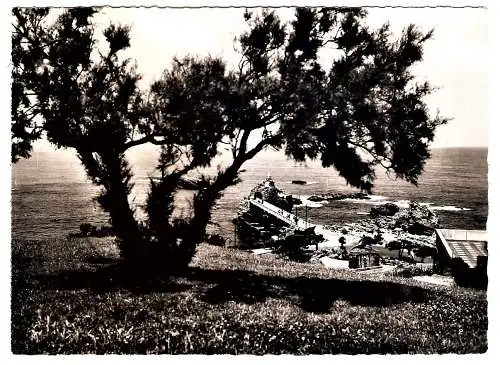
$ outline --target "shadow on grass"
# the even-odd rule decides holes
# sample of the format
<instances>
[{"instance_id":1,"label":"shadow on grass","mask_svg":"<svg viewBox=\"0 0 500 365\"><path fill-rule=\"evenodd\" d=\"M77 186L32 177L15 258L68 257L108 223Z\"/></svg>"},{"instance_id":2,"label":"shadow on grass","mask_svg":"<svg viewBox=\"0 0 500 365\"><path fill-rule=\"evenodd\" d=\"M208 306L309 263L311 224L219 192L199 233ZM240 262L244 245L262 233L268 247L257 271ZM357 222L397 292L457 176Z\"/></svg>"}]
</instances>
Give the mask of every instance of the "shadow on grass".
<instances>
[{"instance_id":1,"label":"shadow on grass","mask_svg":"<svg viewBox=\"0 0 500 365\"><path fill-rule=\"evenodd\" d=\"M331 307L336 300L344 300L353 305L368 306L388 306L407 302L420 303L428 301L434 297L432 291L422 288L392 282L356 281L337 279L328 279L301 277L289 278L260 275L252 272L235 270L230 271L208 270L195 268L185 276L190 280L201 281L209 285L202 295L202 300L213 304L228 301L242 302L250 304L264 301L268 298L287 299L299 306L305 311L319 313L329 312Z\"/></svg>"},{"instance_id":2,"label":"shadow on grass","mask_svg":"<svg viewBox=\"0 0 500 365\"><path fill-rule=\"evenodd\" d=\"M25 270L35 263L40 266L40 261L32 258L20 257L12 256L12 285L13 289L22 288L36 288L44 290L49 290L53 289L62 290L66 290L89 289L95 292L104 292L125 289L138 294L154 292L161 292L165 293L178 292L189 290L193 286L185 283L178 283L168 278L162 278L158 275L147 275L145 270L131 270L116 260L109 259L101 260L90 259L89 262L93 264L84 266L78 269L72 270L64 269L57 272L49 273L41 273L36 270L31 274Z\"/></svg>"},{"instance_id":3,"label":"shadow on grass","mask_svg":"<svg viewBox=\"0 0 500 365\"><path fill-rule=\"evenodd\" d=\"M301 277L290 278L258 274L254 272L241 270L214 270L198 268L191 268L185 273L171 279L162 279L149 275L141 275L141 271L131 271L116 263L101 266L92 270L66 270L51 274L37 274L27 278L14 269L19 265L26 265L25 261L13 262L13 286L35 286L41 289L73 290L86 288L96 292L101 292L125 289L137 293L169 293L193 290L202 301L213 304L223 303L229 301L251 304L262 302L269 298L289 301L308 312L322 313L329 312L335 301L343 300L353 305L368 306L389 306L406 302L425 302L434 297L433 292L423 288L385 281L363 281Z\"/></svg>"},{"instance_id":4,"label":"shadow on grass","mask_svg":"<svg viewBox=\"0 0 500 365\"><path fill-rule=\"evenodd\" d=\"M155 292L164 293L171 293L185 291L190 289L193 285L182 283L178 283L166 278L154 277L127 272L118 265L112 265L105 268L96 270L95 272L83 271L78 272L70 271L66 271L56 275L39 277L40 282L45 282L48 287L63 290L70 290L87 288L95 292L104 292L125 289L138 294L142 294Z\"/></svg>"}]
</instances>

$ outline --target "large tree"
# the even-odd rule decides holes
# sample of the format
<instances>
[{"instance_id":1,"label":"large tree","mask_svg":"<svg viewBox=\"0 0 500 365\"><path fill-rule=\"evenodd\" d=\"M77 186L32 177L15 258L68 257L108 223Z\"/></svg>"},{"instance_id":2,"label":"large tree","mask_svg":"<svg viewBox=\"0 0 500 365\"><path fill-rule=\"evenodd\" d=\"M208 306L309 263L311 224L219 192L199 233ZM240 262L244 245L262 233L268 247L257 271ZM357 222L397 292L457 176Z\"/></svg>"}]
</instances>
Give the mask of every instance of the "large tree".
<instances>
[{"instance_id":1,"label":"large tree","mask_svg":"<svg viewBox=\"0 0 500 365\"><path fill-rule=\"evenodd\" d=\"M195 195L191 234L199 233L193 240L200 240L210 217L211 208L224 189L237 182L240 169L245 162L267 147L281 149L294 160L320 159L324 167L332 167L352 186L371 191L375 178L375 168L380 165L389 173L415 184L429 155L429 143L433 140L435 127L447 121L439 116L431 117L423 100L432 90L428 83L416 83L410 67L423 58L423 44L432 37L432 32L423 33L410 24L398 39L393 40L387 24L373 31L365 25L366 12L362 9L326 9L298 8L291 24L282 23L275 13L265 10L256 14L244 13L249 29L239 37L238 43L241 59L236 69L222 72L222 64L215 70L206 67L214 60L187 58L177 62L152 88L155 108L161 112L162 121L182 125L189 119L189 125L213 125L217 134L206 134L207 138L213 137L230 146L233 160L212 179L205 179L206 184ZM335 56L326 68L321 65L319 55L327 46ZM203 112L209 105L218 111L215 116ZM258 142L253 142L251 136L258 136ZM214 71L209 73L200 70Z\"/></svg>"},{"instance_id":2,"label":"large tree","mask_svg":"<svg viewBox=\"0 0 500 365\"><path fill-rule=\"evenodd\" d=\"M139 227L134 217L134 212L128 201L132 186L130 169L124 155L127 145L140 128L148 128L140 123L141 113L141 95L137 89L138 76L128 60L118 61L118 53L129 46L128 28L111 25L103 33L107 48L104 52L96 47L95 28L91 21L95 10L88 8L78 8L61 11L54 22L49 22L48 9L24 9L14 8L13 13L15 19L12 37L12 101L12 161L28 156L31 149L30 141L44 133L47 139L58 147L67 147L75 149L90 179L103 189L97 198L104 210L109 213L113 227L118 236L123 238L122 251L125 256L133 256L133 243L140 239Z\"/></svg>"},{"instance_id":3,"label":"large tree","mask_svg":"<svg viewBox=\"0 0 500 365\"><path fill-rule=\"evenodd\" d=\"M436 127L446 120L429 116L423 97L431 92L430 85L415 83L410 67L422 59L424 43L431 37L431 33L422 33L414 26L409 26L398 39L392 40L388 25L372 31L364 24L365 11L361 9L297 9L295 19L289 24L281 22L274 12L264 10L256 14L244 13L249 28L237 41L241 59L236 69L229 69L222 60L211 57L175 59L172 65L146 94L137 88L138 75L128 60L119 61L118 53L129 46L128 28L111 25L103 32L108 47L104 51L96 46L91 18L95 10L80 8L63 11L52 26L46 23L47 11L42 9L16 9L13 37L13 96L12 115L13 161L29 155L32 140L39 138L42 132L57 146L75 148L92 181L103 188L98 200L109 214L125 258L136 260L145 253L150 257L170 258L181 266L188 263L197 244L203 240L213 205L228 186L237 183L242 165L267 147L281 149L295 160L320 159L324 167L333 167L353 186L369 191L375 179L375 167L379 165L414 184L422 171ZM146 205L148 216L147 222L137 222L129 202L132 175L125 156L126 149L146 143L162 145L158 166L162 178L152 182ZM209 166L222 146L231 149L232 160L214 176L201 176L190 219L172 221L173 200L181 177L197 168ZM326 47L334 49L335 56L326 68L321 65L319 55Z\"/></svg>"},{"instance_id":4,"label":"large tree","mask_svg":"<svg viewBox=\"0 0 500 365\"><path fill-rule=\"evenodd\" d=\"M217 137L201 138L208 131L215 133L213 126L205 125L192 129L183 128L181 123L164 120L159 124L158 111L151 107L146 93L137 88L139 77L129 59L121 60L119 54L129 46L129 28L112 24L103 31L104 44L97 45L96 27L91 21L96 10L89 8L78 8L59 11L59 15L49 13L48 9L14 8L14 29L12 35L12 161L16 162L21 157L29 157L32 141L44 136L57 147L74 148L91 181L102 188L97 200L108 214L120 244L122 257L127 261L154 266L149 260L153 257L165 262L167 258L183 267L194 253L178 243L178 233L185 230L181 222L171 222L169 218L173 207L173 195L182 176L193 168L208 165L217 152ZM147 203L148 218L146 222L139 222L135 216L135 209L129 202L133 177L125 153L129 148L148 143L162 146L158 168L164 172L161 182L151 181L151 189ZM216 69L220 61L215 61L207 66ZM189 164L179 167L188 158Z\"/></svg>"}]
</instances>

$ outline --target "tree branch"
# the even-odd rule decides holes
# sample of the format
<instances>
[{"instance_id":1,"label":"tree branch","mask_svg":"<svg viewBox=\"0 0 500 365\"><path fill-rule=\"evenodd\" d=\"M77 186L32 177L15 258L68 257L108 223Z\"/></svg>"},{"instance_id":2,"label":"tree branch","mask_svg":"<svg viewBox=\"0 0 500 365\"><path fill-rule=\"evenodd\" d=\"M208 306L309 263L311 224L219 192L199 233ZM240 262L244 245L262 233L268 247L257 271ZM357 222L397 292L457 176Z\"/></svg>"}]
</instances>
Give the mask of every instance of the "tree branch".
<instances>
[{"instance_id":1,"label":"tree branch","mask_svg":"<svg viewBox=\"0 0 500 365\"><path fill-rule=\"evenodd\" d=\"M276 134L263 139L252 149L247 152L245 156L245 160L247 160L251 159L257 155L262 149L276 142L278 142L281 137L280 132Z\"/></svg>"},{"instance_id":2,"label":"tree branch","mask_svg":"<svg viewBox=\"0 0 500 365\"><path fill-rule=\"evenodd\" d=\"M242 132L241 129L238 129L234 142L234 146L233 144L231 144L232 150L233 159L235 159L237 155L238 146L238 142L241 132Z\"/></svg>"},{"instance_id":3,"label":"tree branch","mask_svg":"<svg viewBox=\"0 0 500 365\"><path fill-rule=\"evenodd\" d=\"M253 129L244 129L243 132L243 134L241 139L239 145L237 156L236 158L241 158L245 155L247 146L247 142L250 134Z\"/></svg>"},{"instance_id":4,"label":"tree branch","mask_svg":"<svg viewBox=\"0 0 500 365\"><path fill-rule=\"evenodd\" d=\"M172 179L174 177L178 179L197 166L198 161L197 163L196 159L193 159L189 164L185 165L182 169L176 170L175 170L169 175Z\"/></svg>"},{"instance_id":5,"label":"tree branch","mask_svg":"<svg viewBox=\"0 0 500 365\"><path fill-rule=\"evenodd\" d=\"M369 148L365 145L356 142L351 140L346 141L352 145L356 147L360 148L370 154L374 160L384 168L388 170L392 167L389 163L389 165L384 164L385 162L389 162L390 164L390 160L385 156L382 156L383 158L374 152L373 149Z\"/></svg>"},{"instance_id":6,"label":"tree branch","mask_svg":"<svg viewBox=\"0 0 500 365\"><path fill-rule=\"evenodd\" d=\"M133 147L144 144L150 143L156 145L163 145L169 142L166 140L168 139L164 138L161 140L156 140L155 137L162 137L158 135L148 135L144 137L137 140L132 140L124 144L121 149L122 151L123 152Z\"/></svg>"}]
</instances>

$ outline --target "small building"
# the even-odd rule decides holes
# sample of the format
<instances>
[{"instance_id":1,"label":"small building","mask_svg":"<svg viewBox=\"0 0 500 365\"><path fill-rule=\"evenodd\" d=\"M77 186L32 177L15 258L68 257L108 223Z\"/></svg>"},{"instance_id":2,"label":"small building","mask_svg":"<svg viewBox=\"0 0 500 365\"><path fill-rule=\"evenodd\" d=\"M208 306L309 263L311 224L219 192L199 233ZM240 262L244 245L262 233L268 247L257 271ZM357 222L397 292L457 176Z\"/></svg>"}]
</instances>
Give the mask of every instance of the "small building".
<instances>
[{"instance_id":1,"label":"small building","mask_svg":"<svg viewBox=\"0 0 500 365\"><path fill-rule=\"evenodd\" d=\"M436 242L437 254L435 260L435 268L439 273L451 272L457 284L463 286L487 287L487 259L488 255L487 248L487 232L483 230L436 229Z\"/></svg>"},{"instance_id":2,"label":"small building","mask_svg":"<svg viewBox=\"0 0 500 365\"><path fill-rule=\"evenodd\" d=\"M349 268L365 268L372 267L380 265L380 255L372 250L366 248L362 248L354 247L349 251L348 256L349 264Z\"/></svg>"}]
</instances>

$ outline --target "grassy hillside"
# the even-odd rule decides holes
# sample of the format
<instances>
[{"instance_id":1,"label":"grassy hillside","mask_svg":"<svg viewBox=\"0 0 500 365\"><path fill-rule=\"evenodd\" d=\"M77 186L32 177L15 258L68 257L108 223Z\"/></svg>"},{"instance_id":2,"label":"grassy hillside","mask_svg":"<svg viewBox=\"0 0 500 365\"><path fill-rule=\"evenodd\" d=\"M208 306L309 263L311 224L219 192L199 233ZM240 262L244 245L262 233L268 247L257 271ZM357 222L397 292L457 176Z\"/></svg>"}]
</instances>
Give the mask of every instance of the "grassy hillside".
<instances>
[{"instance_id":1,"label":"grassy hillside","mask_svg":"<svg viewBox=\"0 0 500 365\"><path fill-rule=\"evenodd\" d=\"M274 257L256 256L237 250L201 245L189 271L185 275L166 281L144 279L137 273L125 276L115 269L116 249L108 239L72 239L51 241L12 242L12 350L16 353L197 353L262 354L411 353L484 352L487 348L487 301L485 292L467 289L435 287L408 279L386 277L381 274L372 276L352 271L331 271L317 264L302 264L285 261Z\"/></svg>"}]
</instances>

